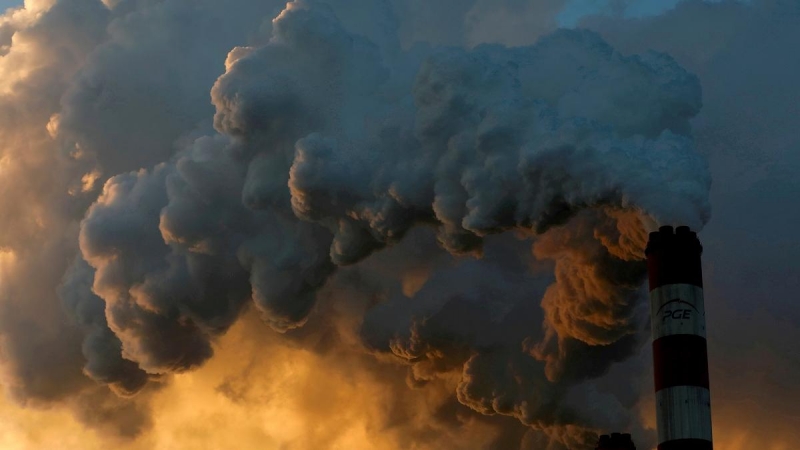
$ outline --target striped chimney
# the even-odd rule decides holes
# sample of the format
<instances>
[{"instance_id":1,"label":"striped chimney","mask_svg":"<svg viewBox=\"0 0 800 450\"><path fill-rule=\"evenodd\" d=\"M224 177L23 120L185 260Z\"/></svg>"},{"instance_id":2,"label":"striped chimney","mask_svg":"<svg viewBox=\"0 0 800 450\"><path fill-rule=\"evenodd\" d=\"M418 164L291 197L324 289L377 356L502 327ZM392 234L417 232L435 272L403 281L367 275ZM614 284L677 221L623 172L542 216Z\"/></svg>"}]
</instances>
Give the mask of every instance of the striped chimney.
<instances>
[{"instance_id":1,"label":"striped chimney","mask_svg":"<svg viewBox=\"0 0 800 450\"><path fill-rule=\"evenodd\" d=\"M713 450L712 439L709 382L701 261L702 247L695 232L684 226L678 227L674 233L672 227L665 226L650 234L646 252L649 276L658 436L658 450Z\"/></svg>"}]
</instances>

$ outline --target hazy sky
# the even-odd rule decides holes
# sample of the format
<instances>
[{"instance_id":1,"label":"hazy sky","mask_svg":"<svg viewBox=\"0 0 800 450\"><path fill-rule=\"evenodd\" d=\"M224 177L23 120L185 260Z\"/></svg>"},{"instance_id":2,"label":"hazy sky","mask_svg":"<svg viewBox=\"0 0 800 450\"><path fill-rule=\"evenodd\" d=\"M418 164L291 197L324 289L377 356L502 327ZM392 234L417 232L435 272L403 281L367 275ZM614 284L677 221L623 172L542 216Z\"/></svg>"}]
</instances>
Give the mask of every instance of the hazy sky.
<instances>
[{"instance_id":1,"label":"hazy sky","mask_svg":"<svg viewBox=\"0 0 800 450\"><path fill-rule=\"evenodd\" d=\"M569 0L558 15L559 25L570 27L577 25L581 18L588 15L601 14L617 14L622 13L623 16L630 17L643 17L657 15L673 8L680 0L643 0L623 2L617 2L609 0L602 1L584 0Z\"/></svg>"},{"instance_id":2,"label":"hazy sky","mask_svg":"<svg viewBox=\"0 0 800 450\"><path fill-rule=\"evenodd\" d=\"M456 0L171 0L37 0L0 20L0 394L0 449L147 449L434 450L578 450L590 448L598 433L632 432L639 449L655 448L655 415L643 253L647 232L662 224L687 224L702 231L715 449L787 450L799 440L800 308L795 300L800 289L800 207L800 84L800 6L793 0L714 1Z\"/></svg>"},{"instance_id":3,"label":"hazy sky","mask_svg":"<svg viewBox=\"0 0 800 450\"><path fill-rule=\"evenodd\" d=\"M4 10L10 7L18 6L23 4L23 2L21 1L9 0L0 0L0 9Z\"/></svg>"}]
</instances>

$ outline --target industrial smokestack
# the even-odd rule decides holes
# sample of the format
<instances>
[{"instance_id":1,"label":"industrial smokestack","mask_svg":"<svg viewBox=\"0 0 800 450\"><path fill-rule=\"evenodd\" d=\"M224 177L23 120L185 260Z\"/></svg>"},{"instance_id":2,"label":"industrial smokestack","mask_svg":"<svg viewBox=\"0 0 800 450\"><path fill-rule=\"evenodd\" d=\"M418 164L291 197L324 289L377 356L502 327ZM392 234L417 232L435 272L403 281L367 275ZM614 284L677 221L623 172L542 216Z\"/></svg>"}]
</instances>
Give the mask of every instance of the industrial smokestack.
<instances>
[{"instance_id":1,"label":"industrial smokestack","mask_svg":"<svg viewBox=\"0 0 800 450\"><path fill-rule=\"evenodd\" d=\"M713 448L712 440L705 316L702 283L701 259L702 247L695 233L685 226L679 227L674 232L672 227L665 226L650 234L646 252L648 265L650 293L658 435L658 450L709 450Z\"/></svg>"},{"instance_id":2,"label":"industrial smokestack","mask_svg":"<svg viewBox=\"0 0 800 450\"><path fill-rule=\"evenodd\" d=\"M637 450L629 434L612 433L611 435L604 435L600 436L597 446L595 450Z\"/></svg>"}]
</instances>

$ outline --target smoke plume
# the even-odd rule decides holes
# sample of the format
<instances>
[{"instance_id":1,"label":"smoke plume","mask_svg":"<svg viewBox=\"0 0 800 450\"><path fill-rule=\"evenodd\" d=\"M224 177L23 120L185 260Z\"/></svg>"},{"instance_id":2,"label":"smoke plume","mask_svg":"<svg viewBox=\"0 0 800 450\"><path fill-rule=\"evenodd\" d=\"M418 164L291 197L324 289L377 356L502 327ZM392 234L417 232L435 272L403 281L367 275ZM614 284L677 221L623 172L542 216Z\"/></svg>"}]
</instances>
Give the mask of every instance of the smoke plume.
<instances>
[{"instance_id":1,"label":"smoke plume","mask_svg":"<svg viewBox=\"0 0 800 450\"><path fill-rule=\"evenodd\" d=\"M304 0L270 2L35 0L4 15L0 28L2 43L0 194L1 349L4 383L17 401L32 405L68 404L79 419L117 435L137 436L149 427L149 400L183 374L204 370L224 340L263 342L266 355L240 376L221 381L217 390L233 403L249 397L252 373L296 356L308 366L357 371L352 377L371 385L385 376L387 409L363 406L377 417L371 426L408 434L386 445L442 447L435 435L458 430L488 430L480 448L580 449L609 427L631 428L647 439L629 400L633 387L611 396L598 387L612 366L637 354L645 339L646 316L642 310L646 232L664 222L701 228L710 220L710 172L704 156L697 151L691 123L702 107L700 80L665 53L642 50L621 54L594 31L552 29L560 1L543 2L541 9L507 0L494 11L483 0L438 6L466 18L458 30L431 30L423 21L424 6L416 1L357 2ZM515 27L542 35L538 39L490 26L516 15ZM425 411L434 429L413 422L414 411ZM256 331L250 316L259 315L272 330ZM316 441L302 442L297 448L324 448ZM468 439L451 448L471 448Z\"/></svg>"}]
</instances>

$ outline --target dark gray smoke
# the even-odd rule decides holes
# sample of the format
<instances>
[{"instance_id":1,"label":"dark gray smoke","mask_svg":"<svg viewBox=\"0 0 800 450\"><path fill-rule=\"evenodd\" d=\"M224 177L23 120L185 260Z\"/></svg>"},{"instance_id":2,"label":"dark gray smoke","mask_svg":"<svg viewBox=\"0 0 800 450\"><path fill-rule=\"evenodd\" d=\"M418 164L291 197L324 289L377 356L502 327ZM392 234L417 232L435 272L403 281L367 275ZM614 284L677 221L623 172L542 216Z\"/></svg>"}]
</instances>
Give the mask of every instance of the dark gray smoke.
<instances>
[{"instance_id":1,"label":"dark gray smoke","mask_svg":"<svg viewBox=\"0 0 800 450\"><path fill-rule=\"evenodd\" d=\"M195 138L169 163L110 179L82 222L80 243L83 256L96 271L92 290L104 300L109 331L93 331L84 347L90 375L129 392L139 386L141 369L153 376L192 369L212 356L212 340L230 327L251 297L274 329L285 330L302 325L313 308L315 294L337 265L356 264L376 250L397 243L416 225L435 227L440 245L454 254L482 255L486 235L515 231L536 239L536 259L554 261L554 284L531 280L527 267L493 268L490 259L466 264L449 277L480 283L438 293L418 292L413 308L401 299L379 305L365 318L363 336L369 346L412 363L415 384L447 372L461 371L458 400L481 413L511 415L538 427L592 426L592 419L561 405L571 384L603 374L610 363L627 357L637 345L635 307L644 273L640 260L647 224L670 220L701 227L708 218L708 168L694 150L687 122L701 107L698 81L664 54L622 57L593 33L561 30L528 47L483 46L472 50L448 49L382 50L370 40L347 31L327 5L296 0L274 20L267 44L234 49L213 89L216 135ZM538 319L530 299L543 298L544 317ZM458 282L439 281L434 274L425 286L452 286ZM509 325L520 313L529 319ZM544 335L535 332L544 321Z\"/></svg>"},{"instance_id":2,"label":"dark gray smoke","mask_svg":"<svg viewBox=\"0 0 800 450\"><path fill-rule=\"evenodd\" d=\"M594 389L593 381L642 346L642 254L647 230L663 222L702 226L710 219L708 167L694 145L690 122L702 106L699 80L664 53L620 54L594 32L559 30L525 46L475 45L486 40L514 44L533 40L509 29L504 35L489 25L516 16L515 27L537 34L553 29L552 15L511 0L493 10L486 1L451 6L468 24L438 37L424 24L419 2L359 2L359 9L344 1L247 2L123 1L63 0L3 24L36 51L9 50L8 57L33 74L12 78L0 112L12 125L2 128L14 163L3 171L2 206L7 206L0 249L14 256L4 276L16 280L4 289L3 351L8 383L20 398L50 401L77 396L108 405L109 417L134 417L139 399L98 398L96 381L125 398L210 360L216 343L252 304L271 327L304 345L302 325L315 317L319 293L336 285L359 301L337 298L348 313L318 320L379 361L407 367L410 388L452 381L458 402L483 415L511 416L537 430L533 441L572 449L591 441L598 426L630 426L637 417L621 408L605 418L573 399ZM133 435L148 423L138 415L119 432ZM54 309L57 292L71 322ZM21 198L35 206L23 211L12 206ZM558 11L561 1L543 3L543 10ZM48 359L30 348L56 353L60 359ZM25 291L33 300L15 299L14 292ZM419 43L420 38L458 47ZM61 383L49 372L58 366Z\"/></svg>"}]
</instances>

